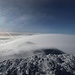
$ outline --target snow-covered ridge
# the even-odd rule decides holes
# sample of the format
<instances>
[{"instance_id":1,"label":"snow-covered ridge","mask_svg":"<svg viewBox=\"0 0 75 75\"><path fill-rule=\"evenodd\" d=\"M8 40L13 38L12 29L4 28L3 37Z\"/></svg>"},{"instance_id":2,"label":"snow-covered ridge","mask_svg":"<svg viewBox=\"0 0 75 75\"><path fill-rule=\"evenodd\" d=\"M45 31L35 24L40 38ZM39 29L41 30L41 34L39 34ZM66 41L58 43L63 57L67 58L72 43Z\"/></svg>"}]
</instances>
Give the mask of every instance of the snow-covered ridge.
<instances>
[{"instance_id":1,"label":"snow-covered ridge","mask_svg":"<svg viewBox=\"0 0 75 75\"><path fill-rule=\"evenodd\" d=\"M40 55L42 56L38 55L40 56L36 55L32 56L33 57L26 58L22 59L24 58L18 59L13 59L5 60L2 62L0 62L0 74L3 75L75 75L75 56L66 54L57 55L53 54L55 55L51 54L47 54L49 55L42 55L44 56Z\"/></svg>"}]
</instances>

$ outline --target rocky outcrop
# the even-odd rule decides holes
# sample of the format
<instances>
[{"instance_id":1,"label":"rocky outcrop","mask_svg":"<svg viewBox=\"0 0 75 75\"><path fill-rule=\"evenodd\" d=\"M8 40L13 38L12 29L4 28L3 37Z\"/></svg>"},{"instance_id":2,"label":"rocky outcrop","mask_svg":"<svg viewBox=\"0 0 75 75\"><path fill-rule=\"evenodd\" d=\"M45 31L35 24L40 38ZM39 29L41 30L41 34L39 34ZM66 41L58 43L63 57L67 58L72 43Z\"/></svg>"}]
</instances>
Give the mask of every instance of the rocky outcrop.
<instances>
[{"instance_id":1,"label":"rocky outcrop","mask_svg":"<svg viewBox=\"0 0 75 75\"><path fill-rule=\"evenodd\" d=\"M49 54L47 55L35 55L31 57L23 59L17 59L5 60L2 62L0 62L0 75L75 75L75 56L67 54L63 54L59 55L55 54Z\"/></svg>"}]
</instances>

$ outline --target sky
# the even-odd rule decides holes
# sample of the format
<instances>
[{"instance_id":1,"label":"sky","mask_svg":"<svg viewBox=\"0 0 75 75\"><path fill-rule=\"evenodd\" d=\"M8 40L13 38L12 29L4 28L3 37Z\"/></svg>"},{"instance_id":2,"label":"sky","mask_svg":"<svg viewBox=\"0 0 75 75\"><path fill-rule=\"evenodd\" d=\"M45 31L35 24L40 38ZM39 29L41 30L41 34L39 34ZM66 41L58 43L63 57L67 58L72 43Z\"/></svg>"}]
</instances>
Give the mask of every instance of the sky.
<instances>
[{"instance_id":1,"label":"sky","mask_svg":"<svg viewBox=\"0 0 75 75\"><path fill-rule=\"evenodd\" d=\"M0 0L0 32L22 32L43 33L54 33L69 34L75 35L75 0Z\"/></svg>"}]
</instances>

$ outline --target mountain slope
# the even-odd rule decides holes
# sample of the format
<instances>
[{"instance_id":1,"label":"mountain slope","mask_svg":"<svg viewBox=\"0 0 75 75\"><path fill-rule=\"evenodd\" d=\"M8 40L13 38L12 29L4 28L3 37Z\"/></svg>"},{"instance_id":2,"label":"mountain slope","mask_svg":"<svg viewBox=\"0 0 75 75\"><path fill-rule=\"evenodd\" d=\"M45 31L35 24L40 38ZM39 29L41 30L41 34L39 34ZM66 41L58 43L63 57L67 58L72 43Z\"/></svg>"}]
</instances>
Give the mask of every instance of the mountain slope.
<instances>
[{"instance_id":1,"label":"mountain slope","mask_svg":"<svg viewBox=\"0 0 75 75\"><path fill-rule=\"evenodd\" d=\"M47 55L35 55L31 57L23 59L15 59L5 60L2 62L0 62L0 75L75 75L75 56L70 55L66 54L57 55L53 54L49 54Z\"/></svg>"}]
</instances>

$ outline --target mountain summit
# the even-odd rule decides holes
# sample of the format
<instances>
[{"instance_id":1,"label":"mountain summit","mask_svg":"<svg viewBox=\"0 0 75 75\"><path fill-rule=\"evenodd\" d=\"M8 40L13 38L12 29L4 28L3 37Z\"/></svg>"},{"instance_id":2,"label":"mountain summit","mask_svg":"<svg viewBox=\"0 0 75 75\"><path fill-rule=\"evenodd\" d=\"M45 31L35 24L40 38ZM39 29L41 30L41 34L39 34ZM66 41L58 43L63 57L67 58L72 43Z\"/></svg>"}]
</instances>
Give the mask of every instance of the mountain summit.
<instances>
[{"instance_id":1,"label":"mountain summit","mask_svg":"<svg viewBox=\"0 0 75 75\"><path fill-rule=\"evenodd\" d=\"M59 54L61 55L53 54L43 55L39 54L41 55L34 55L30 57L17 59L13 59L5 60L2 62L0 62L0 75L75 75L75 56L66 54Z\"/></svg>"}]
</instances>

